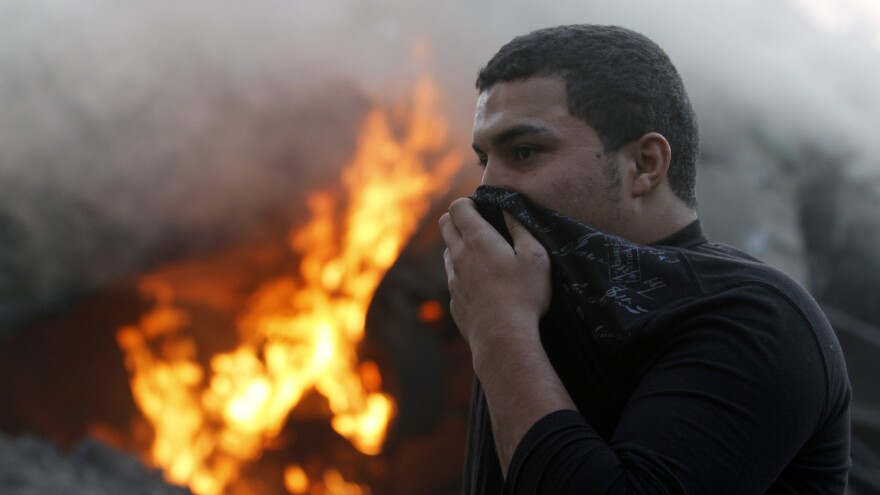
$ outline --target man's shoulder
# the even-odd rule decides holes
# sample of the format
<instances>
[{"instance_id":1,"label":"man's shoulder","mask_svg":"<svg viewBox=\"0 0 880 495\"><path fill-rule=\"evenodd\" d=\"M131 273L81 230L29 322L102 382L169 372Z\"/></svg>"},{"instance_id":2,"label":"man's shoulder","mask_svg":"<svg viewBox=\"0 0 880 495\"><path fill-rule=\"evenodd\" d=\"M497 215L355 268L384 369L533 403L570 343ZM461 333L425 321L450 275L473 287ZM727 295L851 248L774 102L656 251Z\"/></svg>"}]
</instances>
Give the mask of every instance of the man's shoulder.
<instances>
[{"instance_id":1,"label":"man's shoulder","mask_svg":"<svg viewBox=\"0 0 880 495\"><path fill-rule=\"evenodd\" d=\"M786 299L797 307L808 308L819 308L807 290L793 278L784 272L767 264L747 253L734 247L719 243L706 242L686 249L678 249L700 287L701 293L705 295L716 294L744 287L762 287L781 298ZM768 295L766 291L758 291L759 294Z\"/></svg>"},{"instance_id":2,"label":"man's shoulder","mask_svg":"<svg viewBox=\"0 0 880 495\"><path fill-rule=\"evenodd\" d=\"M656 249L674 256L683 263L679 265L688 273L687 278L690 283L685 287L680 284L679 293L686 299L708 297L733 290L746 296L752 295L749 290L735 290L744 287L755 288L754 295L768 296L767 290L771 293L768 297L777 297L788 300L796 306L813 307L815 303L807 290L791 277L780 270L768 265L746 252L732 246L710 241L703 232L700 221L696 220L668 237L648 246L649 249Z\"/></svg>"},{"instance_id":3,"label":"man's shoulder","mask_svg":"<svg viewBox=\"0 0 880 495\"><path fill-rule=\"evenodd\" d=\"M685 302L679 307L670 309L665 317L659 319L667 329L676 328L673 333L694 327L693 322L727 322L741 331L739 340L747 343L746 335L777 356L793 349L798 351L789 353L793 359L820 372L829 389L829 393L842 399L848 392L848 380L843 357L839 343L832 327L819 305L804 287L782 271L768 265L740 250L726 245L706 242L699 245L679 250L700 290L700 295Z\"/></svg>"}]
</instances>

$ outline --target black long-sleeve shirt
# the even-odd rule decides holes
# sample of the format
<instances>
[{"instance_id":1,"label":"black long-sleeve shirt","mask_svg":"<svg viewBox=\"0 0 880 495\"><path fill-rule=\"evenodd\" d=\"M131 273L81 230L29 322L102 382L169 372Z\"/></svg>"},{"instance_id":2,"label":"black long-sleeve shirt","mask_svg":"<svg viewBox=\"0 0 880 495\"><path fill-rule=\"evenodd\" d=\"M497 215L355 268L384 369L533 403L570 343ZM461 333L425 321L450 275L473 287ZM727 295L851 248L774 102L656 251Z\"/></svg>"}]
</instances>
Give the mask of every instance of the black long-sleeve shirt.
<instances>
[{"instance_id":1,"label":"black long-sleeve shirt","mask_svg":"<svg viewBox=\"0 0 880 495\"><path fill-rule=\"evenodd\" d=\"M731 248L707 242L698 221L652 246L640 246L601 232L530 203L520 194L481 186L474 198L486 212L498 206L513 213L547 249L552 263L553 303L541 323L542 344L579 411L557 411L538 421L525 435L515 452L505 481L498 466L486 402L478 382L475 386L465 470L465 494L692 493L734 494L787 493L843 493L849 464L849 405L851 393L842 354L830 325L810 296L789 277Z\"/></svg>"}]
</instances>

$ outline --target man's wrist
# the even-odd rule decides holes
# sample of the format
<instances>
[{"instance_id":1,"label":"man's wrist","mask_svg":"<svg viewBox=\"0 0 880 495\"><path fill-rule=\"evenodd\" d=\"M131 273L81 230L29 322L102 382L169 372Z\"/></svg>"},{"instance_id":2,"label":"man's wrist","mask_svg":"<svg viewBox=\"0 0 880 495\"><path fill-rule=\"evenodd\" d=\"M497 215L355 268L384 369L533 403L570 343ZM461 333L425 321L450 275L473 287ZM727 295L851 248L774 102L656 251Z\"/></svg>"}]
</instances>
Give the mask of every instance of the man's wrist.
<instances>
[{"instance_id":1,"label":"man's wrist","mask_svg":"<svg viewBox=\"0 0 880 495\"><path fill-rule=\"evenodd\" d=\"M479 378L483 373L496 371L500 367L514 363L536 352L544 352L541 346L538 328L538 321L528 323L521 321L508 322L496 321L483 330L474 334L470 343L474 369Z\"/></svg>"}]
</instances>

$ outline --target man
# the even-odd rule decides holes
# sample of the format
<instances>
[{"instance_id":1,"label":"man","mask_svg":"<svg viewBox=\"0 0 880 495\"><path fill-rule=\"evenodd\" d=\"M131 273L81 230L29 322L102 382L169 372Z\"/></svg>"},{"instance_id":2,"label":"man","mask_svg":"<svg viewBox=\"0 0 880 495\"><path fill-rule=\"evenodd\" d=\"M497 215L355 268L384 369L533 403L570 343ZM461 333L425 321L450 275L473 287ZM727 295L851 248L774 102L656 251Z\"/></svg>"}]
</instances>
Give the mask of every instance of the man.
<instances>
[{"instance_id":1,"label":"man","mask_svg":"<svg viewBox=\"0 0 880 495\"><path fill-rule=\"evenodd\" d=\"M503 47L480 72L472 144L483 170L483 184L472 198L457 199L440 221L453 318L471 349L476 379L465 471L465 493L843 493L849 464L849 383L837 339L813 300L793 280L734 249L707 242L697 219L694 194L698 139L695 118L679 75L662 49L642 35L618 27L582 25L543 29L515 39Z\"/></svg>"}]
</instances>

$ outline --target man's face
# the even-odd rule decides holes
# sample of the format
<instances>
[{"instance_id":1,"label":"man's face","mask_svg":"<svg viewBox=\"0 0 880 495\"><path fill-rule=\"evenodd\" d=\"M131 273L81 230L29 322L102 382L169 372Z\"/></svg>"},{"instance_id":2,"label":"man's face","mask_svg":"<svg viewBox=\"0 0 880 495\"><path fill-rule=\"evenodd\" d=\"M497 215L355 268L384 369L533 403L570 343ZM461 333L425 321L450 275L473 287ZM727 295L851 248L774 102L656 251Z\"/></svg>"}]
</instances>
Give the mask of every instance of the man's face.
<instances>
[{"instance_id":1,"label":"man's face","mask_svg":"<svg viewBox=\"0 0 880 495\"><path fill-rule=\"evenodd\" d=\"M473 132L473 147L484 168L482 183L521 192L534 202L605 231L616 233L625 216L621 209L621 180L615 159L604 152L604 147L593 128L568 112L565 85L561 79L540 77L497 84L480 94L476 108Z\"/></svg>"}]
</instances>

